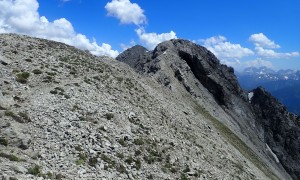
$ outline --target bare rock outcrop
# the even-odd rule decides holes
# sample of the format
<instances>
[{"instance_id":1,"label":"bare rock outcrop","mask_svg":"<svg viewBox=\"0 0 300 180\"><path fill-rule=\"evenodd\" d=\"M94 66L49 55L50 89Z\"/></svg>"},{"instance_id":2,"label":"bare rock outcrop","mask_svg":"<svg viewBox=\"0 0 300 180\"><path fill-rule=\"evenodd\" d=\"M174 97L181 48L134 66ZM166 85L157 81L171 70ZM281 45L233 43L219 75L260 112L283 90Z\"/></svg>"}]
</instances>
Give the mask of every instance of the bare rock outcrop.
<instances>
[{"instance_id":1,"label":"bare rock outcrop","mask_svg":"<svg viewBox=\"0 0 300 180\"><path fill-rule=\"evenodd\" d=\"M265 90L260 87L253 90L253 96L251 99L251 104L257 117L257 124L262 127L264 131L264 135L265 141L276 155L280 162L294 179L300 179L300 125L300 117L288 112L285 106L281 104L278 100Z\"/></svg>"}]
</instances>

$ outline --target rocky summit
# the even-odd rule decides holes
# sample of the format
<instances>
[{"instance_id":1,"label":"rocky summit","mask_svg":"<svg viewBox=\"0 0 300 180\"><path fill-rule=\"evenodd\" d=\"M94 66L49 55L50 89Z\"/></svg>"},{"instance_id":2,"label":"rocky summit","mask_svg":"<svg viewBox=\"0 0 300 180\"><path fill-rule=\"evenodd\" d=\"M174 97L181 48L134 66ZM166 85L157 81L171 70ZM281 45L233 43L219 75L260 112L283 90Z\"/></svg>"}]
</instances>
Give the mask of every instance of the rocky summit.
<instances>
[{"instance_id":1,"label":"rocky summit","mask_svg":"<svg viewBox=\"0 0 300 180\"><path fill-rule=\"evenodd\" d=\"M300 179L299 136L299 117L291 113L270 94L260 87L248 93L239 86L232 68L222 65L216 57L205 48L188 41L179 39L167 41L158 45L152 52L141 46L135 46L125 51L115 59L107 57L97 57L89 53L61 43L14 34L0 34L0 178L6 179L163 179Z\"/></svg>"}]
</instances>

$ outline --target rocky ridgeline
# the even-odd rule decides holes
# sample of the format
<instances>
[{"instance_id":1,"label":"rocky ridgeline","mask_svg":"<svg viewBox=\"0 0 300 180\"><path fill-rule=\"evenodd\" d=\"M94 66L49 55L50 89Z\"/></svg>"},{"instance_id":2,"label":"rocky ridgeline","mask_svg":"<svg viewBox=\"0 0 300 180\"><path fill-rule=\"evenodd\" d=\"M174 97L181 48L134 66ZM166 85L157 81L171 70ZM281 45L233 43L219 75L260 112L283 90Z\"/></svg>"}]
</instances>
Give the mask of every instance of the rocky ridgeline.
<instances>
[{"instance_id":1,"label":"rocky ridgeline","mask_svg":"<svg viewBox=\"0 0 300 180\"><path fill-rule=\"evenodd\" d=\"M0 34L0 178L5 179L183 179L291 179L279 163L276 163L265 148L265 143L269 143L270 147L274 147L271 141L264 141L264 129L255 130L258 121L255 119L245 92L240 89L232 69L220 64L213 54L201 47L187 41L179 40L168 41L159 45L154 51L148 51L140 46L126 51L117 58L135 68L138 74L127 65L107 57L98 57L64 44L46 40L11 34ZM254 94L252 105L257 94Z\"/></svg>"},{"instance_id":2,"label":"rocky ridgeline","mask_svg":"<svg viewBox=\"0 0 300 180\"><path fill-rule=\"evenodd\" d=\"M257 124L263 129L264 133L264 137L266 142L277 156L281 163L294 179L300 179L300 121L300 117L288 112L286 108L276 99L269 93L264 90L264 89L260 87L252 91L254 95L252 98L251 103L253 108L257 115Z\"/></svg>"},{"instance_id":3,"label":"rocky ridgeline","mask_svg":"<svg viewBox=\"0 0 300 180\"><path fill-rule=\"evenodd\" d=\"M157 81L166 86L174 92L181 94L185 92L178 90L181 86L192 96L194 101L203 106L220 121L225 124L236 134L254 150L261 160L280 171L284 174L286 170L293 179L300 179L299 172L299 135L300 131L299 126L299 118L286 110L284 106L268 93L261 89L252 91L252 101L247 98L247 92L243 91L238 83L232 68L222 65L216 57L205 48L185 40L178 39L160 43L153 51L141 50L141 46L136 46L129 49L117 57L117 60L127 63L138 72L147 76L155 77ZM287 175L284 179L291 178ZM247 152L243 154L247 157ZM284 171L281 165L283 165Z\"/></svg>"}]
</instances>

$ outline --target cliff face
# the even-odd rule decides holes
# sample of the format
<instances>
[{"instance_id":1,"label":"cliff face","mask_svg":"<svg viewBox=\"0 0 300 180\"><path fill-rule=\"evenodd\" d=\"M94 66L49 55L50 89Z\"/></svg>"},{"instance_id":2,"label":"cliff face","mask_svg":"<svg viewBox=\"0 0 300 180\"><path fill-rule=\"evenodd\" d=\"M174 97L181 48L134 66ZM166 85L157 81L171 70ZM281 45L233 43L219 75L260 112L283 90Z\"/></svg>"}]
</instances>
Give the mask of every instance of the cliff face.
<instances>
[{"instance_id":1,"label":"cliff face","mask_svg":"<svg viewBox=\"0 0 300 180\"><path fill-rule=\"evenodd\" d=\"M233 69L221 64L215 56L205 48L185 40L178 39L161 43L152 51L139 56L144 58L142 58L131 65L135 70L147 76L155 77L157 81L168 87L172 92L181 94L185 91L178 90L182 87L190 94L197 103L203 106L220 121L228 127L253 149L258 156L272 167L276 167L277 171L286 171L295 179L300 179L298 170L299 164L299 127L297 124L299 118L289 112L273 97L268 93L259 89L253 91L254 97L249 99L246 92L241 89L233 72ZM127 51L135 52L135 47ZM117 59L122 59L122 53Z\"/></svg>"},{"instance_id":2,"label":"cliff face","mask_svg":"<svg viewBox=\"0 0 300 180\"><path fill-rule=\"evenodd\" d=\"M131 48L119 55L116 59L126 63L138 71L148 73L155 73L161 69L160 61L172 61L170 63L177 79L183 83L188 91L192 92L193 90L184 77L184 70L182 66L186 66L187 70L191 71L196 79L211 93L220 105L229 105L231 94L239 95L243 93L239 86L236 78L233 73L233 69L224 65L221 65L218 59L209 51L205 48L188 41L179 39L181 40L172 40L159 44L152 52L142 53L140 46L136 46ZM160 79L165 85L169 85L169 81L167 72L160 71L161 75ZM129 62L128 59L134 59L134 62ZM168 55L176 56L175 58ZM141 57L138 60L137 57Z\"/></svg>"},{"instance_id":3,"label":"cliff face","mask_svg":"<svg viewBox=\"0 0 300 180\"><path fill-rule=\"evenodd\" d=\"M179 179L291 179L281 165L282 160L274 147L282 147L280 143L272 143L273 136L268 136L263 117L256 115L255 91L250 104L246 93L239 86L231 68L220 64L216 57L204 48L184 40L171 40L158 45L154 51L148 51L139 45L122 53L116 60L108 57L97 57L61 43L11 34L0 34L0 178L34 179L38 177L46 179ZM274 151L281 163L276 162L270 151ZM293 149L287 148L284 158L289 156ZM295 136L280 136L290 138L290 142L297 143L291 139ZM271 149L266 150L266 142ZM294 172L296 168L289 172Z\"/></svg>"},{"instance_id":4,"label":"cliff face","mask_svg":"<svg viewBox=\"0 0 300 180\"><path fill-rule=\"evenodd\" d=\"M300 128L299 124L300 120L300 117L288 112L286 108L276 99L269 93L262 88L258 88L253 90L253 96L251 99L251 104L253 109L257 116L257 124L263 128L265 141L276 155L284 167L290 174L294 179L300 179Z\"/></svg>"}]
</instances>

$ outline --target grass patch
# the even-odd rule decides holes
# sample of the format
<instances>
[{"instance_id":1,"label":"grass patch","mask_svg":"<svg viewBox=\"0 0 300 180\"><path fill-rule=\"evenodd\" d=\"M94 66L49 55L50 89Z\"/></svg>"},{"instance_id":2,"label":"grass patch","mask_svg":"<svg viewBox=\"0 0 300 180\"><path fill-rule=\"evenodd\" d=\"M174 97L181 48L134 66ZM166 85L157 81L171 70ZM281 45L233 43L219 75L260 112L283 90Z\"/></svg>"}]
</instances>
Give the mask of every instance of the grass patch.
<instances>
[{"instance_id":1,"label":"grass patch","mask_svg":"<svg viewBox=\"0 0 300 180\"><path fill-rule=\"evenodd\" d=\"M17 161L17 162L21 160L16 156L12 154L8 154L1 152L0 153L0 157L6 158L10 160L11 161Z\"/></svg>"},{"instance_id":2,"label":"grass patch","mask_svg":"<svg viewBox=\"0 0 300 180\"><path fill-rule=\"evenodd\" d=\"M114 168L116 164L116 162L106 155L104 154L102 154L101 157L102 160L108 164L107 168Z\"/></svg>"},{"instance_id":3,"label":"grass patch","mask_svg":"<svg viewBox=\"0 0 300 180\"><path fill-rule=\"evenodd\" d=\"M8 111L8 110L4 112L4 113L5 116L9 116L12 117L16 115L11 111Z\"/></svg>"},{"instance_id":4,"label":"grass patch","mask_svg":"<svg viewBox=\"0 0 300 180\"><path fill-rule=\"evenodd\" d=\"M235 134L226 126L210 114L206 109L202 107L197 104L194 108L207 119L209 119L213 124L215 128L219 130L219 131L228 141L231 144L238 150L239 150L241 154L249 160L257 167L268 177L272 179L279 179L266 165L265 163L261 161L254 151L250 148Z\"/></svg>"},{"instance_id":5,"label":"grass patch","mask_svg":"<svg viewBox=\"0 0 300 180\"><path fill-rule=\"evenodd\" d=\"M134 142L132 142L136 145L143 145L144 143L143 139L139 138L138 139L134 139Z\"/></svg>"},{"instance_id":6,"label":"grass patch","mask_svg":"<svg viewBox=\"0 0 300 180\"><path fill-rule=\"evenodd\" d=\"M6 146L8 145L8 140L2 137L0 137L0 144Z\"/></svg>"},{"instance_id":7,"label":"grass patch","mask_svg":"<svg viewBox=\"0 0 300 180\"><path fill-rule=\"evenodd\" d=\"M76 151L83 151L83 149L80 145L76 145L75 148Z\"/></svg>"},{"instance_id":8,"label":"grass patch","mask_svg":"<svg viewBox=\"0 0 300 180\"><path fill-rule=\"evenodd\" d=\"M31 174L36 176L40 174L41 172L41 167L37 165L34 166L28 169L28 174Z\"/></svg>"},{"instance_id":9,"label":"grass patch","mask_svg":"<svg viewBox=\"0 0 300 180\"><path fill-rule=\"evenodd\" d=\"M116 155L118 158L123 159L125 157L123 153L118 152Z\"/></svg>"},{"instance_id":10,"label":"grass patch","mask_svg":"<svg viewBox=\"0 0 300 180\"><path fill-rule=\"evenodd\" d=\"M76 166L77 165L81 165L85 164L85 160L81 159L79 159L75 161Z\"/></svg>"},{"instance_id":11,"label":"grass patch","mask_svg":"<svg viewBox=\"0 0 300 180\"><path fill-rule=\"evenodd\" d=\"M97 157L93 157L89 159L88 164L91 166L95 167L97 163L98 162Z\"/></svg>"},{"instance_id":12,"label":"grass patch","mask_svg":"<svg viewBox=\"0 0 300 180\"><path fill-rule=\"evenodd\" d=\"M16 74L16 81L17 81L23 84L26 84L28 79L30 75L31 74L27 72L24 72Z\"/></svg>"},{"instance_id":13,"label":"grass patch","mask_svg":"<svg viewBox=\"0 0 300 180\"><path fill-rule=\"evenodd\" d=\"M126 143L124 139L122 138L121 137L118 141L119 144L123 146L126 146Z\"/></svg>"},{"instance_id":14,"label":"grass patch","mask_svg":"<svg viewBox=\"0 0 300 180\"><path fill-rule=\"evenodd\" d=\"M80 165L85 164L86 160L87 160L87 156L83 153L79 153L78 157L80 158L76 160L75 163L76 165Z\"/></svg>"},{"instance_id":15,"label":"grass patch","mask_svg":"<svg viewBox=\"0 0 300 180\"><path fill-rule=\"evenodd\" d=\"M27 113L25 112L19 112L18 115L23 118L25 122L31 122L31 120Z\"/></svg>"},{"instance_id":16,"label":"grass patch","mask_svg":"<svg viewBox=\"0 0 300 180\"><path fill-rule=\"evenodd\" d=\"M7 111L9 110L5 111L4 115L10 117L11 117L15 120L20 123L24 123L22 119L23 118L21 118L13 113L12 111Z\"/></svg>"},{"instance_id":17,"label":"grass patch","mask_svg":"<svg viewBox=\"0 0 300 180\"><path fill-rule=\"evenodd\" d=\"M125 164L126 163L130 165L134 163L134 166L132 166L138 170L141 169L141 163L140 159L135 159L131 156L129 157L125 160Z\"/></svg>"}]
</instances>

